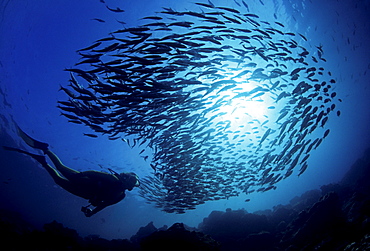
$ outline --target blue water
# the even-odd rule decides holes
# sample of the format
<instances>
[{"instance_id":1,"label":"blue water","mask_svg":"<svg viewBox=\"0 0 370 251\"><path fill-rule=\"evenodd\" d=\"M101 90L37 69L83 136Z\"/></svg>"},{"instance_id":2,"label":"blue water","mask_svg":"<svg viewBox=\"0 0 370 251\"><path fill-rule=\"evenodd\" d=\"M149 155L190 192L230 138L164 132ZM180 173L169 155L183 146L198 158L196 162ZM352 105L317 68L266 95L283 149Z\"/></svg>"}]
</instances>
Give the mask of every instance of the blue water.
<instances>
[{"instance_id":1,"label":"blue water","mask_svg":"<svg viewBox=\"0 0 370 251\"><path fill-rule=\"evenodd\" d=\"M285 1L281 0L265 1L246 1L251 12L259 15L261 20L284 23L286 29L303 34L307 37L310 48L323 45L327 61L325 69L330 70L337 82L335 90L343 102L336 105L342 114L329 119L327 125L331 132L317 150L312 151L307 171L302 176L293 175L279 183L276 190L207 203L181 215L165 213L147 203L138 195L138 191L127 192L124 201L107 208L91 218L86 218L80 211L81 206L88 205L86 201L68 193L57 186L42 167L25 156L0 150L0 183L1 207L19 212L30 222L39 227L54 220L79 231L81 235L97 234L105 238L129 238L141 227L152 221L156 227L181 222L195 227L213 210L237 209L244 208L249 212L271 208L276 205L288 203L290 199L310 189L316 189L325 184L339 181L354 162L370 144L370 1L333 1ZM40 0L8 1L0 1L0 85L1 145L24 146L15 132L15 123L32 136L50 144L51 148L65 164L80 171L110 168L120 171L131 171L143 176L150 174L152 168L139 155L139 149L129 147L121 141L111 141L105 136L90 139L82 133L93 133L89 128L69 123L56 106L58 100L65 100L65 94L59 91L60 85L67 86L69 73L62 70L73 66L80 59L75 50L91 45L95 41L122 27L116 20L126 22L125 27L134 27L140 24L140 18L153 15L163 7L170 7L176 10L200 10L192 1L149 1L145 0L129 1L105 1L109 6L124 9L125 13L112 13L98 0L60 0L52 1ZM213 0L214 5L241 8L233 1ZM103 24L92 18L104 19ZM251 202L245 202L245 198L250 198Z\"/></svg>"}]
</instances>

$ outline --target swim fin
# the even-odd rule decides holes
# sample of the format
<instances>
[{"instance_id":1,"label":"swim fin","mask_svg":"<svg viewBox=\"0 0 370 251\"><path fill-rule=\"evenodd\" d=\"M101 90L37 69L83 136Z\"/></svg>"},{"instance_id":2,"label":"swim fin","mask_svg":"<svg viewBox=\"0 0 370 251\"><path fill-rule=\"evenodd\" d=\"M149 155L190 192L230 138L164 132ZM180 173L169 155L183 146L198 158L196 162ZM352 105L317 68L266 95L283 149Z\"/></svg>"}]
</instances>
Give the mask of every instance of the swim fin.
<instances>
[{"instance_id":1,"label":"swim fin","mask_svg":"<svg viewBox=\"0 0 370 251\"><path fill-rule=\"evenodd\" d=\"M36 148L44 151L48 150L49 144L38 141L32 138L24 132L18 127L18 133L21 138L25 141L25 143L34 148Z\"/></svg>"},{"instance_id":2,"label":"swim fin","mask_svg":"<svg viewBox=\"0 0 370 251\"><path fill-rule=\"evenodd\" d=\"M16 148L5 146L2 147L6 150L13 151L25 154L30 156L40 163L40 164L44 166L44 165L48 165L47 164L45 156L41 155L39 155L33 154L23 150Z\"/></svg>"}]
</instances>

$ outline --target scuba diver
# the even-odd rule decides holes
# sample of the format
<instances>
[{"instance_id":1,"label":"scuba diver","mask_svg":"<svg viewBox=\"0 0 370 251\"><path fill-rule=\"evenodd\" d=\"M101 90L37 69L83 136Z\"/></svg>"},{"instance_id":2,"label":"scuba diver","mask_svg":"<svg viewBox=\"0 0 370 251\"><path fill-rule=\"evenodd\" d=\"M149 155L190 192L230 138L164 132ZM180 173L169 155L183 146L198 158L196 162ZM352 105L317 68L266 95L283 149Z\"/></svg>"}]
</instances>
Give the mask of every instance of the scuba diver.
<instances>
[{"instance_id":1,"label":"scuba diver","mask_svg":"<svg viewBox=\"0 0 370 251\"><path fill-rule=\"evenodd\" d=\"M6 150L19 152L30 156L40 163L52 177L55 183L70 193L88 200L90 204L80 209L88 218L106 207L120 202L125 196L125 190L131 191L134 187L138 187L140 185L138 177L135 173L118 173L110 169L107 169L112 173L108 173L96 171L86 171L80 172L72 169L64 165L58 157L49 149L49 145L46 143L40 142L32 138L25 133L18 127L18 133L23 140L31 147L42 150L45 155L36 155L23 150L11 147L3 146ZM55 167L54 168L46 162L46 154L52 162Z\"/></svg>"}]
</instances>

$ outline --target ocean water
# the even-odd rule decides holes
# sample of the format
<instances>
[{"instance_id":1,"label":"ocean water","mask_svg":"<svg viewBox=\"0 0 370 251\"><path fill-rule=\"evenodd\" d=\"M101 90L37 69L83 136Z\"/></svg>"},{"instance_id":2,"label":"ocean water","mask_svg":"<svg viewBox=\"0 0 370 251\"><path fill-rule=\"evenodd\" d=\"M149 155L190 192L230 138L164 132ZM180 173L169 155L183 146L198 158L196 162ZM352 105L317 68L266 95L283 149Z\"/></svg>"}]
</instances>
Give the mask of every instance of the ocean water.
<instances>
[{"instance_id":1,"label":"ocean water","mask_svg":"<svg viewBox=\"0 0 370 251\"><path fill-rule=\"evenodd\" d=\"M181 214L167 213L147 202L139 193L139 188L127 193L124 200L107 208L90 218L86 218L80 210L81 206L87 206L87 201L70 194L54 184L53 180L43 168L29 157L0 149L0 182L1 208L19 212L28 221L38 227L55 220L77 230L83 236L94 234L107 238L129 238L141 227L152 221L156 227L180 222L195 227L214 210L239 209L243 208L249 212L271 208L279 204L286 204L295 196L329 183L338 182L354 162L370 144L370 89L370 40L370 1L316 1L255 0L247 2L250 13L259 15L259 19L272 23L278 21L286 26L281 30L303 34L308 41L300 40L308 51L316 51L318 46L322 45L326 62L324 68L331 73L336 82L333 88L337 94L335 111L340 110L341 115L331 114L325 126L330 129L330 133L317 149L311 151L307 170L298 177L298 169L289 177L277 183L277 188L266 192L252 193L215 201L209 201ZM107 37L109 33L124 28L135 27L142 24L141 18L156 15L166 7L178 11L196 11L207 10L191 1L149 1L145 0L129 1L105 1L110 8L120 7L124 12L111 12L100 0L63 1L25 0L21 1L0 1L0 98L1 144L29 150L16 133L16 125L35 138L47 143L66 165L79 171L113 169L120 172L126 171L137 173L139 177L154 176L149 161L145 161L140 155L141 148L132 148L121 140L109 140L108 135L100 135L96 138L87 137L84 133L95 133L88 127L68 122L57 107L58 101L66 100L67 96L59 87L68 85L70 74L64 69L73 67L81 59L76 50L89 46L99 39ZM214 1L213 5L233 8L248 13L241 1ZM263 117L266 108L255 115ZM259 102L260 108L267 105ZM106 22L100 22L94 18L102 19Z\"/></svg>"}]
</instances>

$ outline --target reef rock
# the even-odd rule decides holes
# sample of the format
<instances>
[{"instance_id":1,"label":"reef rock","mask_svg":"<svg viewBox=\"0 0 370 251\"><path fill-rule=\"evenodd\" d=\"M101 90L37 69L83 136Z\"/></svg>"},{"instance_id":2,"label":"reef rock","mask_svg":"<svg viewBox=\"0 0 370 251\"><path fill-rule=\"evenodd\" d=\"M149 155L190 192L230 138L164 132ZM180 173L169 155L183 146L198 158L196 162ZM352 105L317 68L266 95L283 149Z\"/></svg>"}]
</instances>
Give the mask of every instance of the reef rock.
<instances>
[{"instance_id":1,"label":"reef rock","mask_svg":"<svg viewBox=\"0 0 370 251\"><path fill-rule=\"evenodd\" d=\"M324 243L332 242L343 233L343 230L347 227L344 215L341 209L341 205L337 194L333 193L329 193L316 203L308 210L301 211L297 218L287 227L283 241L300 249L308 249L320 246Z\"/></svg>"},{"instance_id":2,"label":"reef rock","mask_svg":"<svg viewBox=\"0 0 370 251\"><path fill-rule=\"evenodd\" d=\"M158 230L153 224L153 222L149 222L145 227L141 227L136 234L131 237L130 240L130 241L134 243L138 243L141 239L150 235Z\"/></svg>"},{"instance_id":3,"label":"reef rock","mask_svg":"<svg viewBox=\"0 0 370 251\"><path fill-rule=\"evenodd\" d=\"M159 250L163 251L168 250L193 250L191 251L204 250L211 251L215 250L219 250L219 244L214 240L210 237L200 232L186 230L183 223L176 223L165 231L158 231L143 239L140 244L141 246L141 250Z\"/></svg>"}]
</instances>

